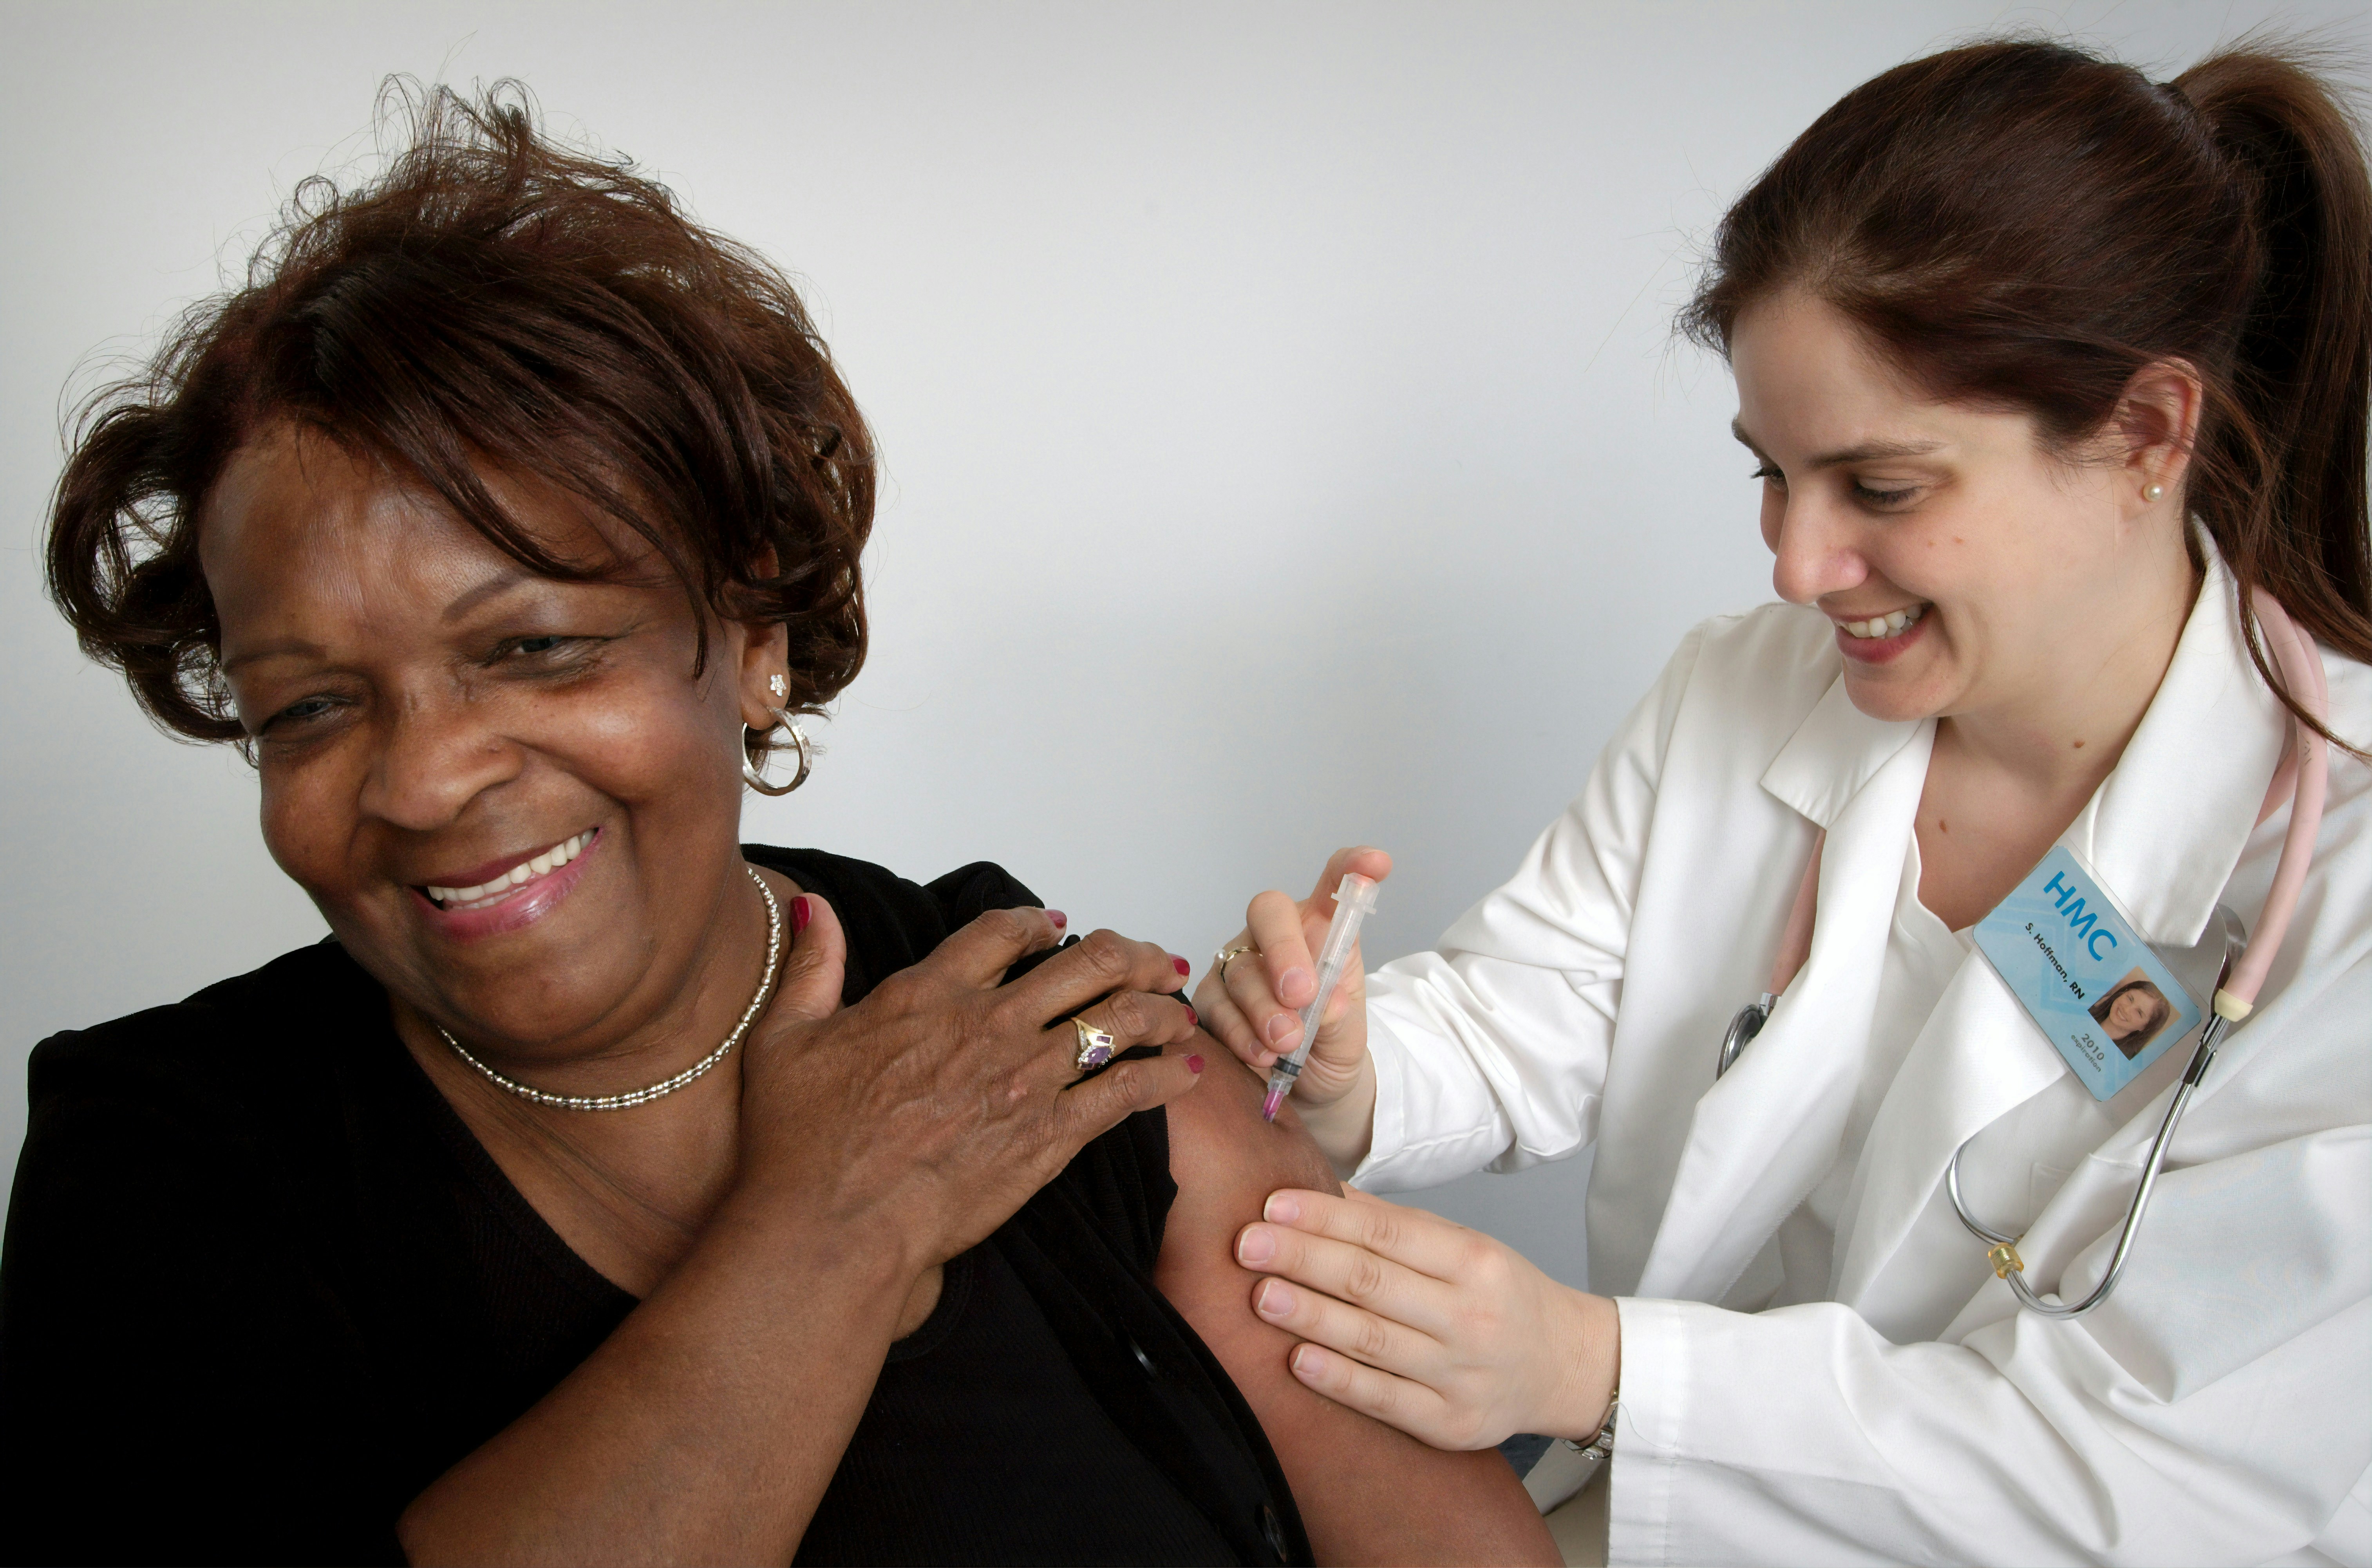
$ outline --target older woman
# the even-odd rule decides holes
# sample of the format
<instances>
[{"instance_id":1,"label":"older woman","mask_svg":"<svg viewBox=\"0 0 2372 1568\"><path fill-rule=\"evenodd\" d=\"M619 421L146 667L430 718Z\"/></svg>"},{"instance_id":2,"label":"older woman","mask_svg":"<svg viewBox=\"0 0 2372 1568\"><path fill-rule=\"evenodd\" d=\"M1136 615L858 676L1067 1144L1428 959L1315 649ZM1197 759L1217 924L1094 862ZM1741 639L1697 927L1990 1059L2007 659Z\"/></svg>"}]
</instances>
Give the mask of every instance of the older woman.
<instances>
[{"instance_id":1,"label":"older woman","mask_svg":"<svg viewBox=\"0 0 2372 1568\"><path fill-rule=\"evenodd\" d=\"M762 261L685 222L660 187L544 142L517 107L423 101L413 146L368 189L310 188L244 290L194 311L155 364L86 426L58 491L49 553L53 591L84 639L169 730L246 746L260 770L266 844L328 920L332 937L189 999L41 1045L0 1287L7 1551L47 1560L1278 1561L1553 1557L1536 1515L1495 1456L1440 1456L1295 1386L1277 1334L1249 1318L1227 1237L1269 1187L1325 1178L1307 1137L1262 1126L1233 1063L1164 1115L1203 1070L1181 959L1105 932L1052 953L1065 922L994 865L918 885L825 853L737 845L739 793L782 744L808 758L796 724L855 675L866 641L858 569L874 490L868 435L787 284Z\"/></svg>"}]
</instances>

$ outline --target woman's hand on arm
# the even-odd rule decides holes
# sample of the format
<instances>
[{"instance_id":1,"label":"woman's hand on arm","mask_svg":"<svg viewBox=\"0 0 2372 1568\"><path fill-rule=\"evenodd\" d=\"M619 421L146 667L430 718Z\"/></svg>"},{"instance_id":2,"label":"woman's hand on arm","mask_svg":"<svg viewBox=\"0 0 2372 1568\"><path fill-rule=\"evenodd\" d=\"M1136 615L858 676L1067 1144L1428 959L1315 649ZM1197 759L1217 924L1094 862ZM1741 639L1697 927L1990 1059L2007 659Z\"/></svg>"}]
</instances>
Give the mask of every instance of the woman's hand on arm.
<instances>
[{"instance_id":1,"label":"woman's hand on arm","mask_svg":"<svg viewBox=\"0 0 2372 1568\"><path fill-rule=\"evenodd\" d=\"M1389 1203L1363 1192L1286 1190L1269 1194L1262 1221L1244 1226L1236 1239L1236 1257L1247 1268L1271 1276L1253 1292L1254 1309L1266 1320L1306 1342L1292 1355L1293 1373L1306 1387L1444 1449L1488 1447L1520 1431L1587 1441L1604 1423L1620 1368L1619 1320L1614 1302L1559 1284L1504 1243L1423 1211Z\"/></svg>"},{"instance_id":2,"label":"woman's hand on arm","mask_svg":"<svg viewBox=\"0 0 2372 1568\"><path fill-rule=\"evenodd\" d=\"M1355 872L1381 882L1391 873L1391 856L1378 848L1354 847L1338 851L1329 861L1309 898L1296 901L1280 890L1262 891L1247 907L1247 926L1225 946L1249 951L1207 973L1194 994L1204 1026L1248 1066L1263 1074L1299 1043L1303 1032L1298 1015L1316 994L1316 958L1334 912L1334 893L1344 873ZM1317 1040L1292 1093L1303 1124L1341 1174L1352 1170L1365 1155L1371 1136L1376 1079L1368 1052L1363 956L1355 947L1320 1024Z\"/></svg>"},{"instance_id":3,"label":"woman's hand on arm","mask_svg":"<svg viewBox=\"0 0 2372 1568\"><path fill-rule=\"evenodd\" d=\"M998 983L1014 960L1055 941L1054 927L1035 909L990 912L850 1009L839 1007L846 947L830 907L808 894L809 918L741 1071L740 1174L691 1251L604 1343L543 1400L430 1485L403 1514L398 1534L412 1562L788 1562L868 1401L902 1305L923 1274L992 1232L1088 1141L1131 1112L1168 1101L1198 1081L1186 1057L1125 1062L1069 1093L1076 1036L1066 1018L1080 1010L1127 1045L1172 1043L1193 1036L1189 1010L1166 993L1181 982L1166 951L1099 932L1010 985Z\"/></svg>"},{"instance_id":4,"label":"woman's hand on arm","mask_svg":"<svg viewBox=\"0 0 2372 1568\"><path fill-rule=\"evenodd\" d=\"M1159 1285L1226 1367L1259 1419L1286 1474L1320 1562L1560 1562L1560 1558L1534 1504L1505 1460L1496 1452L1441 1453L1346 1408L1287 1370L1294 1335L1254 1316L1247 1297L1263 1283L1232 1257L1237 1230L1280 1180L1333 1187L1325 1157L1301 1129L1290 1100L1273 1126L1260 1120L1262 1081L1241 1067L1215 1061L1203 1091L1169 1109L1171 1169L1180 1190L1166 1225L1157 1274Z\"/></svg>"}]
</instances>

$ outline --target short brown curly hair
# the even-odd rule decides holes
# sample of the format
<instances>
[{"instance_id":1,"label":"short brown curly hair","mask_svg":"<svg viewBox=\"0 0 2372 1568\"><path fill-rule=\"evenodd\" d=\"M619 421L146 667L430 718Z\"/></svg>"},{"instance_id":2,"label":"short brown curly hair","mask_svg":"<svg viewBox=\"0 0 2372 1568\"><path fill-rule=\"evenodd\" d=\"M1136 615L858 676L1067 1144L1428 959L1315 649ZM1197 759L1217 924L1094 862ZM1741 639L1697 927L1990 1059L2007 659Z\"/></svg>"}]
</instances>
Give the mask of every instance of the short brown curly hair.
<instances>
[{"instance_id":1,"label":"short brown curly hair","mask_svg":"<svg viewBox=\"0 0 2372 1568\"><path fill-rule=\"evenodd\" d=\"M238 288L199 303L180 319L142 374L98 393L76 419L48 523L48 587L89 656L123 672L143 707L167 730L199 740L238 739L242 733L218 668L219 626L196 546L201 506L229 457L267 425L289 421L422 483L479 532L532 572L564 579L589 574L551 557L502 510L481 476L487 468L527 472L561 486L642 536L676 572L707 627L712 617L786 626L793 709L813 712L854 679L866 651L860 558L873 518L877 468L871 436L788 279L754 251L688 221L667 189L619 159L569 150L546 137L525 89L506 82L471 97L395 80L381 114L410 134L383 174L348 190L320 175L302 183Z\"/></svg>"}]
</instances>

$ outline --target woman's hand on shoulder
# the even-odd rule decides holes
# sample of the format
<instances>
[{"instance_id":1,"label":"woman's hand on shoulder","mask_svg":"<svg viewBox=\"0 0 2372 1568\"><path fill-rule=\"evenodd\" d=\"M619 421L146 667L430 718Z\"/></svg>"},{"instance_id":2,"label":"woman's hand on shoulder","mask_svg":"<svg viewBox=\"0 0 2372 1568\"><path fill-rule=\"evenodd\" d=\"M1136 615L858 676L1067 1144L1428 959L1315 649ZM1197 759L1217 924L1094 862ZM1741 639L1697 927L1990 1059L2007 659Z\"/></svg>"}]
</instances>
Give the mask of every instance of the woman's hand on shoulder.
<instances>
[{"instance_id":1,"label":"woman's hand on shoulder","mask_svg":"<svg viewBox=\"0 0 2372 1568\"><path fill-rule=\"evenodd\" d=\"M1113 1036L1115 1053L1138 1045L1168 1046L1197 1038L1180 962L1161 947L1099 930L1008 983L1002 979L1016 960L1055 944L1061 930L1041 909L990 911L851 1007L840 1006L846 940L828 902L805 893L792 917L799 928L783 979L743 1067L741 1190L792 1198L807 1214L878 1245L901 1248L919 1272L982 1241L1067 1164L1084 1144L1131 1113L1165 1103L1195 1086L1203 1059L1177 1054L1122 1062L1078 1086L1076 1015Z\"/></svg>"}]
</instances>

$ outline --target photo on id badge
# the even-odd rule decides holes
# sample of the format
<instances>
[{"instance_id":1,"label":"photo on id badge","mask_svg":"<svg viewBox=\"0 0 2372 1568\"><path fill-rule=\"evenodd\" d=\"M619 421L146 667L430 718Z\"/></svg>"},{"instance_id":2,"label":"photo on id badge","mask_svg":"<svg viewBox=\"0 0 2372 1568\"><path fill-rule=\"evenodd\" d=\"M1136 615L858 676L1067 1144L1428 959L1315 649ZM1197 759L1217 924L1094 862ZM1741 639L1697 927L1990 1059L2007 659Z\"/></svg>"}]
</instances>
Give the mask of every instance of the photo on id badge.
<instances>
[{"instance_id":1,"label":"photo on id badge","mask_svg":"<svg viewBox=\"0 0 2372 1568\"><path fill-rule=\"evenodd\" d=\"M2056 846L1974 930L1976 945L2097 1101L2109 1099L2200 1023L2201 1009L2168 967L2141 937L2101 884L2065 846Z\"/></svg>"}]
</instances>

